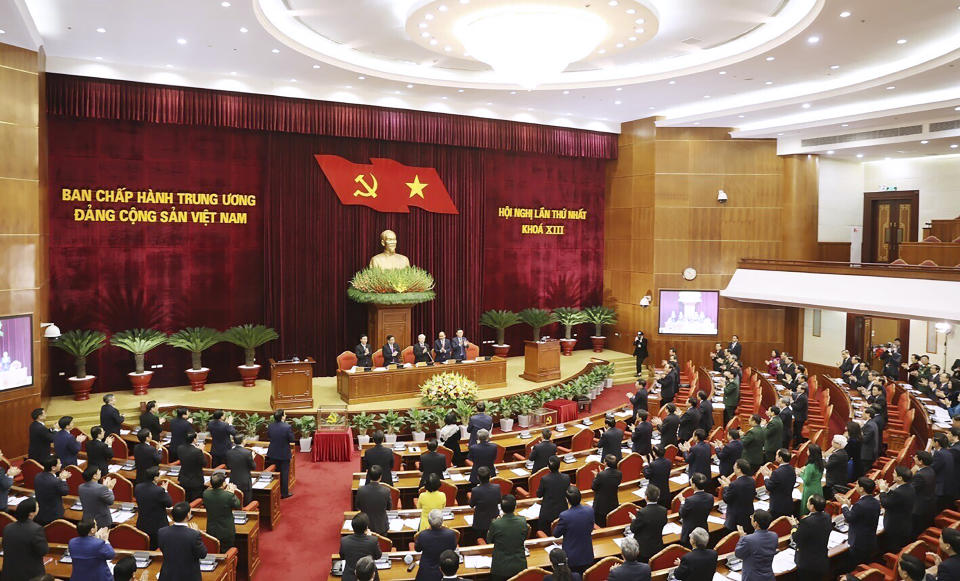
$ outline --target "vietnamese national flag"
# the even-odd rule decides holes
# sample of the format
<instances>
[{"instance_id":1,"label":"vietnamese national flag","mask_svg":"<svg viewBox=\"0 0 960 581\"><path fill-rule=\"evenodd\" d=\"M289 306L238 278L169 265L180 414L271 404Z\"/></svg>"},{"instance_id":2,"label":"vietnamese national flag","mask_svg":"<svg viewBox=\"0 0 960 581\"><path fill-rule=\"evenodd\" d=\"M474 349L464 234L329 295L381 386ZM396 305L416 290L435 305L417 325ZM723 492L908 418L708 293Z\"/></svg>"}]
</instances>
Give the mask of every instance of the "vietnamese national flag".
<instances>
[{"instance_id":1,"label":"vietnamese national flag","mask_svg":"<svg viewBox=\"0 0 960 581\"><path fill-rule=\"evenodd\" d=\"M367 206L379 212L391 212L408 213L410 205L434 213L459 214L436 169L406 166L394 160L371 157L371 164L355 164L339 156L319 154L315 157L342 204Z\"/></svg>"}]
</instances>

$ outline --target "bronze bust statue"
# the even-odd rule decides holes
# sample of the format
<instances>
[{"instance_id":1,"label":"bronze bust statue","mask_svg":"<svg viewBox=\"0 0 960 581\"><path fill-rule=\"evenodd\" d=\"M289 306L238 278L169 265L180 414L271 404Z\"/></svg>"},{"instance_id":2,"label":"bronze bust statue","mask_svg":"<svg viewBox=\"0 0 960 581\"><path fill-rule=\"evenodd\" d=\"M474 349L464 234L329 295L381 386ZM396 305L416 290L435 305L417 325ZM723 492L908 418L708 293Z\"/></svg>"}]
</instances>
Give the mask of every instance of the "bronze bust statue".
<instances>
[{"instance_id":1,"label":"bronze bust statue","mask_svg":"<svg viewBox=\"0 0 960 581\"><path fill-rule=\"evenodd\" d=\"M396 252L397 240L396 234L391 230L385 230L381 233L380 240L383 252L373 256L370 261L369 266L372 268L378 268L383 270L398 269L409 267L410 265L409 259L405 256Z\"/></svg>"}]
</instances>

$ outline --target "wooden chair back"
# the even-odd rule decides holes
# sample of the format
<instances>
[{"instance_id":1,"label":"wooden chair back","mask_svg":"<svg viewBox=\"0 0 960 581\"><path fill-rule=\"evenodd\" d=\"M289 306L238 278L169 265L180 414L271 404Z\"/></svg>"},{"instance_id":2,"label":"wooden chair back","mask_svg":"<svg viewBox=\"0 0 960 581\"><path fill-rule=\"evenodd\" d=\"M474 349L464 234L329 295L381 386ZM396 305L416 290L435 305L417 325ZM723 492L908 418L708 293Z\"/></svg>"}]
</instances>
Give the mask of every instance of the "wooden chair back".
<instances>
[{"instance_id":1,"label":"wooden chair back","mask_svg":"<svg viewBox=\"0 0 960 581\"><path fill-rule=\"evenodd\" d=\"M392 540L379 534L375 533L370 533L377 539L379 547L382 552L390 552L394 550L394 548Z\"/></svg>"},{"instance_id":2,"label":"wooden chair back","mask_svg":"<svg viewBox=\"0 0 960 581\"><path fill-rule=\"evenodd\" d=\"M664 548L648 561L652 571L659 571L675 567L674 562L690 550L678 544L674 544Z\"/></svg>"},{"instance_id":3,"label":"wooden chair back","mask_svg":"<svg viewBox=\"0 0 960 581\"><path fill-rule=\"evenodd\" d=\"M581 490L590 490L595 476L601 469L601 464L596 461L590 461L585 464L576 470L575 479L576 486Z\"/></svg>"},{"instance_id":4,"label":"wooden chair back","mask_svg":"<svg viewBox=\"0 0 960 581\"><path fill-rule=\"evenodd\" d=\"M34 482L36 475L42 472L43 470L42 466L34 459L28 458L22 462L20 467L22 472L23 482L24 487L32 489L34 488Z\"/></svg>"},{"instance_id":5,"label":"wooden chair back","mask_svg":"<svg viewBox=\"0 0 960 581\"><path fill-rule=\"evenodd\" d=\"M78 495L78 486L84 482L83 477L83 471L78 466L70 465L64 468L64 469L69 475L67 482L70 494L75 496Z\"/></svg>"},{"instance_id":6,"label":"wooden chair back","mask_svg":"<svg viewBox=\"0 0 960 581\"><path fill-rule=\"evenodd\" d=\"M457 486L444 480L441 480L439 491L443 492L446 498L446 507L457 506L457 498L458 490ZM418 492L422 493L426 491L425 487L421 487Z\"/></svg>"},{"instance_id":7,"label":"wooden chair back","mask_svg":"<svg viewBox=\"0 0 960 581\"><path fill-rule=\"evenodd\" d=\"M769 525L768 530L776 533L778 537L782 537L790 535L792 526L787 516L782 516L777 518Z\"/></svg>"},{"instance_id":8,"label":"wooden chair back","mask_svg":"<svg viewBox=\"0 0 960 581\"><path fill-rule=\"evenodd\" d=\"M203 531L200 531L201 535L201 539L204 545L207 550L208 554L216 553L220 553L220 543L218 539L207 533Z\"/></svg>"},{"instance_id":9,"label":"wooden chair back","mask_svg":"<svg viewBox=\"0 0 960 581\"><path fill-rule=\"evenodd\" d=\"M121 502L134 502L133 489L134 487L130 480L118 474L112 474L107 477L116 479L116 483L113 489L115 500Z\"/></svg>"},{"instance_id":10,"label":"wooden chair back","mask_svg":"<svg viewBox=\"0 0 960 581\"><path fill-rule=\"evenodd\" d=\"M640 479L642 476L642 471L644 463L641 455L632 452L623 457L618 465L618 469L622 472L623 478L622 477L623 482L627 482Z\"/></svg>"},{"instance_id":11,"label":"wooden chair back","mask_svg":"<svg viewBox=\"0 0 960 581\"><path fill-rule=\"evenodd\" d=\"M639 511L639 507L637 505L630 503L626 503L619 506L607 514L606 522L608 527L627 525L632 521L632 517Z\"/></svg>"},{"instance_id":12,"label":"wooden chair back","mask_svg":"<svg viewBox=\"0 0 960 581\"><path fill-rule=\"evenodd\" d=\"M524 570L510 578L508 581L542 581L549 573L541 568L535 567L524 569Z\"/></svg>"},{"instance_id":13,"label":"wooden chair back","mask_svg":"<svg viewBox=\"0 0 960 581\"><path fill-rule=\"evenodd\" d=\"M541 479L547 474L549 474L549 468L545 467L539 470L531 475L528 480L528 490L531 495L536 495L537 490L539 486Z\"/></svg>"},{"instance_id":14,"label":"wooden chair back","mask_svg":"<svg viewBox=\"0 0 960 581\"><path fill-rule=\"evenodd\" d=\"M400 355L400 359L402 363L415 364L415 357L412 346L408 346L401 351Z\"/></svg>"},{"instance_id":15,"label":"wooden chair back","mask_svg":"<svg viewBox=\"0 0 960 581\"><path fill-rule=\"evenodd\" d=\"M381 348L373 350L371 359L374 367L384 367L384 361L383 354Z\"/></svg>"},{"instance_id":16,"label":"wooden chair back","mask_svg":"<svg viewBox=\"0 0 960 581\"><path fill-rule=\"evenodd\" d=\"M346 371L356 366L358 360L356 354L351 351L345 351L336 357L338 369Z\"/></svg>"},{"instance_id":17,"label":"wooden chair back","mask_svg":"<svg viewBox=\"0 0 960 581\"><path fill-rule=\"evenodd\" d=\"M512 493L513 488L513 484L510 480L497 476L491 478L490 482L499 486L501 490L501 495L505 496Z\"/></svg>"},{"instance_id":18,"label":"wooden chair back","mask_svg":"<svg viewBox=\"0 0 960 581\"><path fill-rule=\"evenodd\" d=\"M387 486L390 491L391 499L391 505L392 509L400 509L401 507L400 503L401 499L399 490L393 486L384 484L382 485Z\"/></svg>"},{"instance_id":19,"label":"wooden chair back","mask_svg":"<svg viewBox=\"0 0 960 581\"><path fill-rule=\"evenodd\" d=\"M44 532L48 542L60 544L67 544L70 539L78 536L76 525L64 519L57 519L44 526Z\"/></svg>"},{"instance_id":20,"label":"wooden chair back","mask_svg":"<svg viewBox=\"0 0 960 581\"><path fill-rule=\"evenodd\" d=\"M570 450L574 452L586 450L593 448L593 439L594 435L592 430L588 428L581 428L577 433L572 436Z\"/></svg>"},{"instance_id":21,"label":"wooden chair back","mask_svg":"<svg viewBox=\"0 0 960 581\"><path fill-rule=\"evenodd\" d=\"M129 448L126 442L118 435L114 435L113 441L111 446L113 454L113 458L116 460L121 460L129 458Z\"/></svg>"},{"instance_id":22,"label":"wooden chair back","mask_svg":"<svg viewBox=\"0 0 960 581\"><path fill-rule=\"evenodd\" d=\"M442 445L438 445L437 452L441 454L446 457L447 466L449 467L453 465L453 459L454 455L452 450Z\"/></svg>"},{"instance_id":23,"label":"wooden chair back","mask_svg":"<svg viewBox=\"0 0 960 581\"><path fill-rule=\"evenodd\" d=\"M621 559L614 557L607 557L602 559L587 569L583 575L583 581L605 581L609 576L609 570L623 561Z\"/></svg>"},{"instance_id":24,"label":"wooden chair back","mask_svg":"<svg viewBox=\"0 0 960 581\"><path fill-rule=\"evenodd\" d=\"M174 504L185 501L185 491L178 483L168 479L169 485L168 483L167 491L171 498Z\"/></svg>"},{"instance_id":25,"label":"wooden chair back","mask_svg":"<svg viewBox=\"0 0 960 581\"><path fill-rule=\"evenodd\" d=\"M734 551L741 535L737 532L734 531L726 535L718 541L714 549L718 555L725 555Z\"/></svg>"},{"instance_id":26,"label":"wooden chair back","mask_svg":"<svg viewBox=\"0 0 960 581\"><path fill-rule=\"evenodd\" d=\"M108 539L110 544L116 549L131 550L137 551L150 549L150 540L148 534L128 524L120 524L110 530Z\"/></svg>"}]
</instances>

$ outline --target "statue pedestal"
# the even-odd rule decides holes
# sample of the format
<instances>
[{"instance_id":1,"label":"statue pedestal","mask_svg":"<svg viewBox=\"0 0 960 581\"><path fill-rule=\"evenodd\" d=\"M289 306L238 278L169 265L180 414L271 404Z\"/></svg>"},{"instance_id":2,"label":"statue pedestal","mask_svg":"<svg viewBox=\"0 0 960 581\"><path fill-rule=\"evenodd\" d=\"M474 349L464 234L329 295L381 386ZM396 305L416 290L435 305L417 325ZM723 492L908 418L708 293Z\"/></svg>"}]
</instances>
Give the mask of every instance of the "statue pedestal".
<instances>
[{"instance_id":1,"label":"statue pedestal","mask_svg":"<svg viewBox=\"0 0 960 581\"><path fill-rule=\"evenodd\" d=\"M367 332L370 343L374 349L379 349L385 343L387 335L394 335L400 350L412 344L412 305L383 305L371 303L368 306L368 323Z\"/></svg>"}]
</instances>

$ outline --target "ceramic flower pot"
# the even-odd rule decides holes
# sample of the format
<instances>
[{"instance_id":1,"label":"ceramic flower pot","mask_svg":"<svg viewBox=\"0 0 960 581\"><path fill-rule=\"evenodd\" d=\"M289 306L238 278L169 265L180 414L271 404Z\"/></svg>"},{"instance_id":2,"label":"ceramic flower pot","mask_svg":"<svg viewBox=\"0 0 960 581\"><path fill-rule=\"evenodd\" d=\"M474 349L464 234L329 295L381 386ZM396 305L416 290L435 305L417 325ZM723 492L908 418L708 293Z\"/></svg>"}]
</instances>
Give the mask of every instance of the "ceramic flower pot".
<instances>
[{"instance_id":1,"label":"ceramic flower pot","mask_svg":"<svg viewBox=\"0 0 960 581\"><path fill-rule=\"evenodd\" d=\"M199 370L187 369L185 371L191 386L192 391L205 391L205 385L209 372L209 368L202 368Z\"/></svg>"},{"instance_id":2,"label":"ceramic flower pot","mask_svg":"<svg viewBox=\"0 0 960 581\"><path fill-rule=\"evenodd\" d=\"M82 379L74 376L68 379L75 401L79 401L88 400L91 390L96 378L94 375L88 375Z\"/></svg>"},{"instance_id":3,"label":"ceramic flower pot","mask_svg":"<svg viewBox=\"0 0 960 581\"><path fill-rule=\"evenodd\" d=\"M602 352L604 349L606 337L604 336L591 336L591 341L594 352Z\"/></svg>"},{"instance_id":4,"label":"ceramic flower pot","mask_svg":"<svg viewBox=\"0 0 960 581\"><path fill-rule=\"evenodd\" d=\"M498 357L505 358L509 356L510 345L493 345L494 355Z\"/></svg>"},{"instance_id":5,"label":"ceramic flower pot","mask_svg":"<svg viewBox=\"0 0 960 581\"><path fill-rule=\"evenodd\" d=\"M238 369L242 379L242 385L245 387L253 387L259 374L261 367L261 365L256 364L251 366L242 365L238 366Z\"/></svg>"},{"instance_id":6,"label":"ceramic flower pot","mask_svg":"<svg viewBox=\"0 0 960 581\"><path fill-rule=\"evenodd\" d=\"M146 371L141 373L132 372L128 374L133 390L133 395L146 395L148 392L148 388L154 371Z\"/></svg>"},{"instance_id":7,"label":"ceramic flower pot","mask_svg":"<svg viewBox=\"0 0 960 581\"><path fill-rule=\"evenodd\" d=\"M572 356L573 351L576 345L577 341L576 339L560 339L561 355L566 356Z\"/></svg>"}]
</instances>

